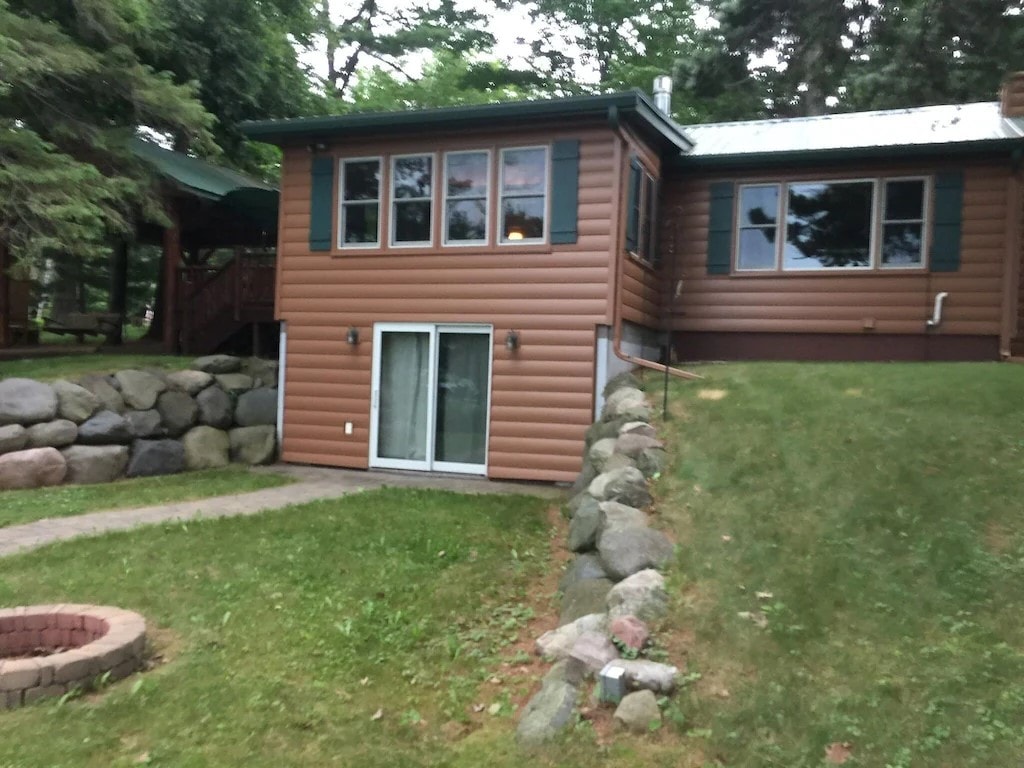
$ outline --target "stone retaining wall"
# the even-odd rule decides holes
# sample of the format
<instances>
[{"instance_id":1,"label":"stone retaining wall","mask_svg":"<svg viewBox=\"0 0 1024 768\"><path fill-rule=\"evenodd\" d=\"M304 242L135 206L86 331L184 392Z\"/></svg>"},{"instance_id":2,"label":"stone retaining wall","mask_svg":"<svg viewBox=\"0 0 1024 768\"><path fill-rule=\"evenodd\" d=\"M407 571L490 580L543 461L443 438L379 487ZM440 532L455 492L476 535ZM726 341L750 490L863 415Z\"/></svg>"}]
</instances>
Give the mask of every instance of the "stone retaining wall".
<instances>
[{"instance_id":1,"label":"stone retaining wall","mask_svg":"<svg viewBox=\"0 0 1024 768\"><path fill-rule=\"evenodd\" d=\"M662 718L657 699L675 691L679 669L644 657L651 641L650 624L661 620L668 610L668 596L661 570L674 558L674 547L664 534L648 526L647 510L653 502L647 483L659 475L665 462L665 451L649 421L651 411L637 380L627 373L608 382L601 419L587 431L584 464L567 505L570 518L567 546L575 555L560 581L561 613L558 628L542 635L536 642L536 653L554 663L540 689L525 707L517 730L517 741L526 748L541 744L572 725L585 685L598 679L602 670L611 664L622 685L622 697L595 690L589 705L615 704L615 722L642 734Z\"/></svg>"},{"instance_id":2,"label":"stone retaining wall","mask_svg":"<svg viewBox=\"0 0 1024 768\"><path fill-rule=\"evenodd\" d=\"M0 610L0 709L17 707L45 697L60 696L72 690L93 688L98 680L116 681L123 678L142 667L146 643L145 621L139 614L111 607L83 605L41 605Z\"/></svg>"},{"instance_id":3,"label":"stone retaining wall","mask_svg":"<svg viewBox=\"0 0 1024 768\"><path fill-rule=\"evenodd\" d=\"M216 355L196 359L188 370L170 372L158 370L123 370L107 376L89 375L75 382L64 380L47 383L17 377L0 380L0 490L72 484L104 483L123 477L155 476L224 466L231 462L254 465L273 462L277 455L277 362Z\"/></svg>"}]
</instances>

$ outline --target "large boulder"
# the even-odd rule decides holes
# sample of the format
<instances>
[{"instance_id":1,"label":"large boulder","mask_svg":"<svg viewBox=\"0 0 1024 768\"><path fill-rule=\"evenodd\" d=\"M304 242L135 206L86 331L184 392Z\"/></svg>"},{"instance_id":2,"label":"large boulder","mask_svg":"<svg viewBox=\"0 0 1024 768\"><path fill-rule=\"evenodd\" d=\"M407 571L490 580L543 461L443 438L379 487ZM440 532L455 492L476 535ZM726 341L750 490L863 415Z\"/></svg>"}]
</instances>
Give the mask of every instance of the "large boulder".
<instances>
[{"instance_id":1,"label":"large boulder","mask_svg":"<svg viewBox=\"0 0 1024 768\"><path fill-rule=\"evenodd\" d=\"M581 634L588 631L604 632L607 627L609 618L603 613L596 613L581 617L570 623L544 633L536 640L535 647L536 653L546 659L555 661L568 657L576 641Z\"/></svg>"},{"instance_id":2,"label":"large boulder","mask_svg":"<svg viewBox=\"0 0 1024 768\"><path fill-rule=\"evenodd\" d=\"M575 552L582 552L594 549L597 539L602 517L600 506L596 499L589 497L580 504L575 512L569 525L568 542L569 549Z\"/></svg>"},{"instance_id":3,"label":"large boulder","mask_svg":"<svg viewBox=\"0 0 1024 768\"><path fill-rule=\"evenodd\" d=\"M570 653L570 658L583 664L590 673L598 673L606 664L619 658L619 653L615 646L604 633L596 632L585 632L577 640Z\"/></svg>"},{"instance_id":4,"label":"large boulder","mask_svg":"<svg viewBox=\"0 0 1024 768\"><path fill-rule=\"evenodd\" d=\"M129 460L129 450L127 446L119 445L94 446L90 445L73 445L61 451L67 463L67 482L75 484L90 484L111 482L123 476Z\"/></svg>"},{"instance_id":5,"label":"large boulder","mask_svg":"<svg viewBox=\"0 0 1024 768\"><path fill-rule=\"evenodd\" d=\"M53 420L57 415L58 399L53 387L48 384L25 378L10 378L0 380L0 426L11 424L20 424L24 426L34 423Z\"/></svg>"},{"instance_id":6,"label":"large boulder","mask_svg":"<svg viewBox=\"0 0 1024 768\"><path fill-rule=\"evenodd\" d=\"M575 584L582 581L594 579L607 579L607 574L596 555L591 553L578 555L570 564L559 581L559 591L566 592Z\"/></svg>"},{"instance_id":7,"label":"large boulder","mask_svg":"<svg viewBox=\"0 0 1024 768\"><path fill-rule=\"evenodd\" d=\"M607 438L617 438L620 429L624 424L629 423L629 419L625 418L616 418L608 421L599 421L592 424L587 430L585 434L585 448L587 449L599 440Z\"/></svg>"},{"instance_id":8,"label":"large boulder","mask_svg":"<svg viewBox=\"0 0 1024 768\"><path fill-rule=\"evenodd\" d=\"M568 624L586 615L602 613L606 610L607 595L614 583L607 579L587 579L575 583L564 592L561 605L561 612L559 622L560 626Z\"/></svg>"},{"instance_id":9,"label":"large boulder","mask_svg":"<svg viewBox=\"0 0 1024 768\"><path fill-rule=\"evenodd\" d=\"M612 530L633 527L647 527L647 515L641 510L613 501L605 501L598 504L601 517L599 529L599 533Z\"/></svg>"},{"instance_id":10,"label":"large boulder","mask_svg":"<svg viewBox=\"0 0 1024 768\"><path fill-rule=\"evenodd\" d=\"M11 425L0 426L0 454L22 450L28 443L27 429L19 424L9 424Z\"/></svg>"},{"instance_id":11,"label":"large boulder","mask_svg":"<svg viewBox=\"0 0 1024 768\"><path fill-rule=\"evenodd\" d=\"M610 616L613 620L621 616L634 616L644 621L654 621L661 618L668 612L668 597L665 587L664 577L656 570L648 569L634 574L615 585L608 593L607 604Z\"/></svg>"},{"instance_id":12,"label":"large boulder","mask_svg":"<svg viewBox=\"0 0 1024 768\"><path fill-rule=\"evenodd\" d=\"M240 426L245 427L267 425L276 425L277 417L278 394L276 389L260 388L244 392L239 396L235 410L235 422Z\"/></svg>"},{"instance_id":13,"label":"large boulder","mask_svg":"<svg viewBox=\"0 0 1024 768\"><path fill-rule=\"evenodd\" d=\"M605 385L602 391L602 395L606 398L618 390L626 388L640 390L642 389L642 385L639 379L631 372L623 372L612 377Z\"/></svg>"},{"instance_id":14,"label":"large boulder","mask_svg":"<svg viewBox=\"0 0 1024 768\"><path fill-rule=\"evenodd\" d=\"M673 544L660 532L646 527L637 526L614 527L602 532L598 540L597 549L602 564L613 579L623 579L646 569L662 567L670 561L674 552Z\"/></svg>"},{"instance_id":15,"label":"large boulder","mask_svg":"<svg viewBox=\"0 0 1024 768\"><path fill-rule=\"evenodd\" d=\"M130 461L126 473L128 477L141 477L174 474L181 472L185 469L185 457L184 448L181 442L172 439L154 440L140 440L133 442Z\"/></svg>"},{"instance_id":16,"label":"large boulder","mask_svg":"<svg viewBox=\"0 0 1024 768\"><path fill-rule=\"evenodd\" d=\"M216 374L215 379L218 386L230 394L238 395L253 388L253 379L249 375L240 373Z\"/></svg>"},{"instance_id":17,"label":"large boulder","mask_svg":"<svg viewBox=\"0 0 1024 768\"><path fill-rule=\"evenodd\" d=\"M171 390L162 393L158 396L156 409L160 415L162 423L170 436L178 437L196 424L199 413L199 407L194 399L184 392Z\"/></svg>"},{"instance_id":18,"label":"large boulder","mask_svg":"<svg viewBox=\"0 0 1024 768\"><path fill-rule=\"evenodd\" d=\"M633 615L623 615L612 619L609 629L609 636L619 642L623 647L636 651L642 650L650 640L650 632L645 622Z\"/></svg>"},{"instance_id":19,"label":"large boulder","mask_svg":"<svg viewBox=\"0 0 1024 768\"><path fill-rule=\"evenodd\" d=\"M214 379L212 374L203 371L195 370L182 370L167 374L166 379L169 386L173 389L187 393L189 395L194 396L213 383Z\"/></svg>"},{"instance_id":20,"label":"large boulder","mask_svg":"<svg viewBox=\"0 0 1024 768\"><path fill-rule=\"evenodd\" d=\"M570 497L586 490L590 483L598 474L597 470L590 461L585 460L580 472L575 479L568 492Z\"/></svg>"},{"instance_id":21,"label":"large boulder","mask_svg":"<svg viewBox=\"0 0 1024 768\"><path fill-rule=\"evenodd\" d=\"M619 704L615 711L613 717L616 724L636 733L646 733L653 729L657 729L662 724L662 716L654 692L643 690L626 695Z\"/></svg>"},{"instance_id":22,"label":"large boulder","mask_svg":"<svg viewBox=\"0 0 1024 768\"><path fill-rule=\"evenodd\" d=\"M657 438L657 433L654 427L648 423L643 421L632 421L622 424L618 431L619 436L628 434L639 435L652 438Z\"/></svg>"},{"instance_id":23,"label":"large boulder","mask_svg":"<svg viewBox=\"0 0 1024 768\"><path fill-rule=\"evenodd\" d=\"M669 695L675 691L679 669L674 666L643 659L623 660L616 661L615 665L624 670L623 679L628 689L647 690L660 695Z\"/></svg>"},{"instance_id":24,"label":"large boulder","mask_svg":"<svg viewBox=\"0 0 1024 768\"><path fill-rule=\"evenodd\" d=\"M588 494L601 501L616 501L637 508L645 508L651 504L653 500L648 489L646 480L640 470L634 467L625 467L603 473L593 480L588 489Z\"/></svg>"},{"instance_id":25,"label":"large boulder","mask_svg":"<svg viewBox=\"0 0 1024 768\"><path fill-rule=\"evenodd\" d=\"M230 455L231 461L252 465L259 465L272 463L276 457L277 444L275 426L252 426L233 429L229 431Z\"/></svg>"},{"instance_id":26,"label":"large boulder","mask_svg":"<svg viewBox=\"0 0 1024 768\"><path fill-rule=\"evenodd\" d=\"M537 747L552 739L572 723L579 692L575 686L562 680L552 678L544 681L540 690L525 706L516 731L516 741L521 747L528 748Z\"/></svg>"},{"instance_id":27,"label":"large boulder","mask_svg":"<svg viewBox=\"0 0 1024 768\"><path fill-rule=\"evenodd\" d=\"M201 424L214 427L218 429L228 429L234 422L234 405L230 396L218 386L212 386L198 393L196 400L199 410L199 420Z\"/></svg>"},{"instance_id":28,"label":"large boulder","mask_svg":"<svg viewBox=\"0 0 1024 768\"><path fill-rule=\"evenodd\" d=\"M641 452L635 459L635 463L637 467L646 478L652 478L658 476L664 469L666 462L667 455L665 449L653 448L649 448Z\"/></svg>"},{"instance_id":29,"label":"large boulder","mask_svg":"<svg viewBox=\"0 0 1024 768\"><path fill-rule=\"evenodd\" d=\"M591 463L599 474L605 471L605 466L614 453L617 441L617 438L611 437L606 437L598 440L591 445L587 452L587 461Z\"/></svg>"},{"instance_id":30,"label":"large boulder","mask_svg":"<svg viewBox=\"0 0 1024 768\"><path fill-rule=\"evenodd\" d=\"M237 372L242 368L242 360L237 357L221 354L217 354L196 358L190 365L191 369L212 374L224 374Z\"/></svg>"},{"instance_id":31,"label":"large boulder","mask_svg":"<svg viewBox=\"0 0 1024 768\"><path fill-rule=\"evenodd\" d=\"M628 432L620 435L614 442L614 451L634 458L638 456L645 450L653 448L664 448L663 442L653 437L637 432Z\"/></svg>"},{"instance_id":32,"label":"large boulder","mask_svg":"<svg viewBox=\"0 0 1024 768\"><path fill-rule=\"evenodd\" d=\"M155 406L158 396L167 389L167 383L161 378L151 372L135 370L124 370L116 373L114 377L120 388L121 395L128 406L138 410L148 410Z\"/></svg>"},{"instance_id":33,"label":"large boulder","mask_svg":"<svg viewBox=\"0 0 1024 768\"><path fill-rule=\"evenodd\" d=\"M606 398L601 420L606 422L621 419L629 421L649 421L650 415L650 410L643 392L638 389L626 387L617 390Z\"/></svg>"},{"instance_id":34,"label":"large boulder","mask_svg":"<svg viewBox=\"0 0 1024 768\"><path fill-rule=\"evenodd\" d=\"M58 485L64 480L67 472L67 465L65 459L57 449L50 447L24 450L0 455L0 489L5 490L37 488Z\"/></svg>"},{"instance_id":35,"label":"large boulder","mask_svg":"<svg viewBox=\"0 0 1024 768\"><path fill-rule=\"evenodd\" d=\"M63 447L74 443L78 434L78 428L73 421L66 419L58 419L53 421L32 425L27 432L28 441L27 445L32 448L45 447Z\"/></svg>"},{"instance_id":36,"label":"large boulder","mask_svg":"<svg viewBox=\"0 0 1024 768\"><path fill-rule=\"evenodd\" d=\"M132 437L137 439L163 437L166 433L159 411L155 409L141 411L131 410L126 412L124 416L129 425L129 429Z\"/></svg>"},{"instance_id":37,"label":"large boulder","mask_svg":"<svg viewBox=\"0 0 1024 768\"><path fill-rule=\"evenodd\" d=\"M253 378L257 386L271 388L277 388L278 384L278 377L279 365L277 361L260 359L261 358L248 358L243 361L242 372L246 373Z\"/></svg>"},{"instance_id":38,"label":"large boulder","mask_svg":"<svg viewBox=\"0 0 1024 768\"><path fill-rule=\"evenodd\" d=\"M229 463L229 452L230 444L228 434L224 431L208 426L197 426L188 431L182 440L184 447L186 468L194 470L223 467Z\"/></svg>"},{"instance_id":39,"label":"large boulder","mask_svg":"<svg viewBox=\"0 0 1024 768\"><path fill-rule=\"evenodd\" d=\"M128 421L121 415L111 411L104 410L99 412L78 427L77 442L86 445L97 445L128 444L132 439L132 435Z\"/></svg>"},{"instance_id":40,"label":"large boulder","mask_svg":"<svg viewBox=\"0 0 1024 768\"><path fill-rule=\"evenodd\" d=\"M85 421L103 407L100 399L92 392L84 387L65 380L56 380L52 385L58 397L58 413L61 418L79 424Z\"/></svg>"},{"instance_id":41,"label":"large boulder","mask_svg":"<svg viewBox=\"0 0 1024 768\"><path fill-rule=\"evenodd\" d=\"M114 378L95 375L88 375L79 380L79 385L91 393L100 401L100 408L122 414L126 409L125 401L118 389L113 386Z\"/></svg>"}]
</instances>

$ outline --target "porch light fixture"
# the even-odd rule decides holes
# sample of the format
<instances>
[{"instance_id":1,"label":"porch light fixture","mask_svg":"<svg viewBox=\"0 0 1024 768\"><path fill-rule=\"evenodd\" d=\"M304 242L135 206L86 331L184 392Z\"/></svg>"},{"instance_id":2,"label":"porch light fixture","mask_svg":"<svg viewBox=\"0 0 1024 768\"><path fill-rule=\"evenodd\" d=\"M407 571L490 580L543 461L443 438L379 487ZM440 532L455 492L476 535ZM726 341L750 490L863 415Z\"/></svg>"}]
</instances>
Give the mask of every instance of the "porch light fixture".
<instances>
[{"instance_id":1,"label":"porch light fixture","mask_svg":"<svg viewBox=\"0 0 1024 768\"><path fill-rule=\"evenodd\" d=\"M505 345L508 350L513 351L517 350L519 346L519 334L515 329L511 329L506 333Z\"/></svg>"},{"instance_id":2,"label":"porch light fixture","mask_svg":"<svg viewBox=\"0 0 1024 768\"><path fill-rule=\"evenodd\" d=\"M353 326L348 329L347 334L347 343L354 346L359 344L359 329Z\"/></svg>"}]
</instances>

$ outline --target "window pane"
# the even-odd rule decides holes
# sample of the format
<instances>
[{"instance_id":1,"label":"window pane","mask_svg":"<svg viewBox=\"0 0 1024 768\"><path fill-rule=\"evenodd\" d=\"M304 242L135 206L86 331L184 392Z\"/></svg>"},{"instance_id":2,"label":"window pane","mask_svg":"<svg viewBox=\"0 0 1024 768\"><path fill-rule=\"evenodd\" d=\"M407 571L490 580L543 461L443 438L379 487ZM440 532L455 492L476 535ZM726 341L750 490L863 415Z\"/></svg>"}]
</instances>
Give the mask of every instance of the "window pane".
<instances>
[{"instance_id":1,"label":"window pane","mask_svg":"<svg viewBox=\"0 0 1024 768\"><path fill-rule=\"evenodd\" d=\"M522 197L503 200L503 221L502 240L513 242L524 239L542 239L544 235L544 197Z\"/></svg>"},{"instance_id":2,"label":"window pane","mask_svg":"<svg viewBox=\"0 0 1024 768\"><path fill-rule=\"evenodd\" d=\"M850 183L828 183L794 184L789 187L787 221L787 239L783 256L784 269L816 269L870 266L871 214L873 185L869 182Z\"/></svg>"},{"instance_id":3,"label":"window pane","mask_svg":"<svg viewBox=\"0 0 1024 768\"><path fill-rule=\"evenodd\" d=\"M906 181L894 181L886 183L886 202L884 219L891 220L923 219L924 184L923 180L908 180Z\"/></svg>"},{"instance_id":4,"label":"window pane","mask_svg":"<svg viewBox=\"0 0 1024 768\"><path fill-rule=\"evenodd\" d=\"M431 203L426 201L396 203L394 207L394 239L396 243L407 242L429 242L431 225Z\"/></svg>"},{"instance_id":5,"label":"window pane","mask_svg":"<svg viewBox=\"0 0 1024 768\"><path fill-rule=\"evenodd\" d=\"M437 393L435 439L435 460L439 461L483 465L486 459L488 377L491 351L489 335L476 333L438 333Z\"/></svg>"},{"instance_id":6,"label":"window pane","mask_svg":"<svg viewBox=\"0 0 1024 768\"><path fill-rule=\"evenodd\" d=\"M480 241L485 239L486 228L485 223L486 219L485 200L473 200L471 201L454 201L448 205L446 228L446 238L447 242L470 241Z\"/></svg>"},{"instance_id":7,"label":"window pane","mask_svg":"<svg viewBox=\"0 0 1024 768\"><path fill-rule=\"evenodd\" d=\"M888 266L919 266L922 262L922 224L886 224L884 227L882 249L882 264Z\"/></svg>"},{"instance_id":8,"label":"window pane","mask_svg":"<svg viewBox=\"0 0 1024 768\"><path fill-rule=\"evenodd\" d=\"M427 198L431 197L432 181L432 158L428 156L398 158L394 162L393 177L395 199L410 198Z\"/></svg>"},{"instance_id":9,"label":"window pane","mask_svg":"<svg viewBox=\"0 0 1024 768\"><path fill-rule=\"evenodd\" d=\"M657 206L657 186L653 177L644 175L644 193L643 204L645 208L643 212L643 223L641 237L640 256L651 264L655 262L655 246L656 236L654 231Z\"/></svg>"},{"instance_id":10,"label":"window pane","mask_svg":"<svg viewBox=\"0 0 1024 768\"><path fill-rule=\"evenodd\" d=\"M745 270L774 269L776 256L776 227L766 227L764 228L749 228L740 230L739 243L738 268Z\"/></svg>"},{"instance_id":11,"label":"window pane","mask_svg":"<svg viewBox=\"0 0 1024 768\"><path fill-rule=\"evenodd\" d=\"M487 154L483 152L451 154L447 155L447 196L452 197L464 197L483 196L487 194Z\"/></svg>"},{"instance_id":12,"label":"window pane","mask_svg":"<svg viewBox=\"0 0 1024 768\"><path fill-rule=\"evenodd\" d=\"M379 160L366 160L364 161L348 161L344 163L344 174L343 197L346 201L359 200L375 200L379 198L380 164Z\"/></svg>"},{"instance_id":13,"label":"window pane","mask_svg":"<svg viewBox=\"0 0 1024 768\"><path fill-rule=\"evenodd\" d=\"M747 187L741 189L740 212L740 226L772 224L777 224L779 195L779 185Z\"/></svg>"},{"instance_id":14,"label":"window pane","mask_svg":"<svg viewBox=\"0 0 1024 768\"><path fill-rule=\"evenodd\" d=\"M343 206L344 230L344 244L357 244L376 243L378 239L378 204L347 204Z\"/></svg>"},{"instance_id":15,"label":"window pane","mask_svg":"<svg viewBox=\"0 0 1024 768\"><path fill-rule=\"evenodd\" d=\"M502 177L503 192L516 193L545 193L546 149L524 149L508 150L502 153L503 166Z\"/></svg>"}]
</instances>

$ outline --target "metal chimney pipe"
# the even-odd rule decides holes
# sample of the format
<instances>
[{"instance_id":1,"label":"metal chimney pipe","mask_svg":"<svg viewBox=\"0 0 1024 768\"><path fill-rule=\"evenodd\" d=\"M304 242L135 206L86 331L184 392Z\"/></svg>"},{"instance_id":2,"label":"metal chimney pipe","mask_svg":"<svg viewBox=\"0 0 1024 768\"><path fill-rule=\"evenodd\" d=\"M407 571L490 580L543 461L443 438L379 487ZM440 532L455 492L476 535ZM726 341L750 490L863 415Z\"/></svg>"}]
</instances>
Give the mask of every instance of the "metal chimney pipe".
<instances>
[{"instance_id":1,"label":"metal chimney pipe","mask_svg":"<svg viewBox=\"0 0 1024 768\"><path fill-rule=\"evenodd\" d=\"M672 78L667 75L661 75L654 78L653 85L653 93L655 106L666 115L669 115L671 111Z\"/></svg>"}]
</instances>

